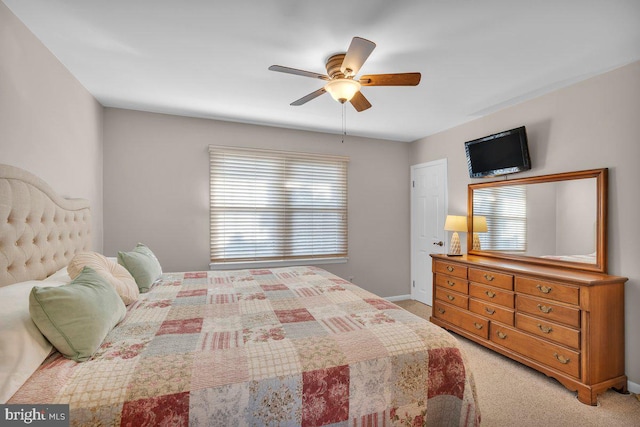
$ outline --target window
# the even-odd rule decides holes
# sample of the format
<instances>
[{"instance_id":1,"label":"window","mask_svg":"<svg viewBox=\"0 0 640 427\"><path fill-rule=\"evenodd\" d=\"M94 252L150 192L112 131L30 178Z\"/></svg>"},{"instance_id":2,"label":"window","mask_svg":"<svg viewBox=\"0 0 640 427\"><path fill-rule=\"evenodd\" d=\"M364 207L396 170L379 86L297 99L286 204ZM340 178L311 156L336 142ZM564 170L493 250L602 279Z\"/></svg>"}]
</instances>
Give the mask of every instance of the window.
<instances>
[{"instance_id":1,"label":"window","mask_svg":"<svg viewBox=\"0 0 640 427\"><path fill-rule=\"evenodd\" d=\"M212 268L219 266L228 267L230 263L263 262L273 263L284 262L346 259L348 243L347 228L347 172L348 158L344 157L275 151L214 146L210 146L210 247Z\"/></svg>"},{"instance_id":2,"label":"window","mask_svg":"<svg viewBox=\"0 0 640 427\"><path fill-rule=\"evenodd\" d=\"M526 186L522 185L513 186L485 188L474 192L473 209L474 215L486 216L488 233L478 233L480 239L482 250L497 250L517 252L527 250L527 220L526 213L527 205Z\"/></svg>"}]
</instances>

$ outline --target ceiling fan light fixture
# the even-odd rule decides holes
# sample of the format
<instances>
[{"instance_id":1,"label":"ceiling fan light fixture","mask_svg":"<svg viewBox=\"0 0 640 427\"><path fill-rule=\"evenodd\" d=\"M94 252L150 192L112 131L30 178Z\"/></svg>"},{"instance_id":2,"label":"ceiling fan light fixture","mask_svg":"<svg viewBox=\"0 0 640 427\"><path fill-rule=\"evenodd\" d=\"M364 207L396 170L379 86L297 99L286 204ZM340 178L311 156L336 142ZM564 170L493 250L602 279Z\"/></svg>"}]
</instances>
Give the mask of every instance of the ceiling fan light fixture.
<instances>
[{"instance_id":1,"label":"ceiling fan light fixture","mask_svg":"<svg viewBox=\"0 0 640 427\"><path fill-rule=\"evenodd\" d=\"M323 87L337 102L344 103L350 101L353 97L361 88L361 84L357 81L352 79L344 78L338 78L330 81Z\"/></svg>"}]
</instances>

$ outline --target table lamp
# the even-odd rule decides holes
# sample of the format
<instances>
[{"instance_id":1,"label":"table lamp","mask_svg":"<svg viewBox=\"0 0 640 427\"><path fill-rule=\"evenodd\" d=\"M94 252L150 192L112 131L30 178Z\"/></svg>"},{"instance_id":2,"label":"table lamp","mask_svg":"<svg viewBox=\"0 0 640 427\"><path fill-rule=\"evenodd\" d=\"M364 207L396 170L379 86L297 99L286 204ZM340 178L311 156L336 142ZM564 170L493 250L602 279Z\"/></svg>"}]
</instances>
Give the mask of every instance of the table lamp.
<instances>
[{"instance_id":1,"label":"table lamp","mask_svg":"<svg viewBox=\"0 0 640 427\"><path fill-rule=\"evenodd\" d=\"M444 228L447 231L453 231L448 256L457 256L461 255L461 249L459 237L458 232L468 232L467 221L467 217L463 216L447 215Z\"/></svg>"},{"instance_id":2,"label":"table lamp","mask_svg":"<svg viewBox=\"0 0 640 427\"><path fill-rule=\"evenodd\" d=\"M484 232L488 231L486 216L473 216L473 224L472 228L473 234L473 247L472 245L473 250L481 250L481 243L479 237L477 233Z\"/></svg>"}]
</instances>

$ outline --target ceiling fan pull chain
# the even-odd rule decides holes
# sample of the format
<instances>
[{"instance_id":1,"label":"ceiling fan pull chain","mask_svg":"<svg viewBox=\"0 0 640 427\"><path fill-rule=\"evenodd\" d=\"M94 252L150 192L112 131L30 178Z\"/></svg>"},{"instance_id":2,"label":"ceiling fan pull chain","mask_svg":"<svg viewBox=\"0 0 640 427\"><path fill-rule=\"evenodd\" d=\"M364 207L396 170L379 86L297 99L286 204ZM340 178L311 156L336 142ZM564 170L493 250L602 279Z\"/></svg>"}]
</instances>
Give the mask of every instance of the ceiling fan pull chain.
<instances>
[{"instance_id":1,"label":"ceiling fan pull chain","mask_svg":"<svg viewBox=\"0 0 640 427\"><path fill-rule=\"evenodd\" d=\"M344 138L346 135L346 103L342 103L342 143L344 143Z\"/></svg>"}]
</instances>

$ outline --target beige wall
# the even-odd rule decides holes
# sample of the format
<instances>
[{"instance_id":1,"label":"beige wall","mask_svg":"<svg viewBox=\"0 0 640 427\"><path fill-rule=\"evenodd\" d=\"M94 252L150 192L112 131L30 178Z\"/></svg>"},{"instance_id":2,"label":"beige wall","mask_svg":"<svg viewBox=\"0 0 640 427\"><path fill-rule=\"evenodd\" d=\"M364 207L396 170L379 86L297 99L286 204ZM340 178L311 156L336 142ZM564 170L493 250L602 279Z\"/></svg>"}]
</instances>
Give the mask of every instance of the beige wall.
<instances>
[{"instance_id":1,"label":"beige wall","mask_svg":"<svg viewBox=\"0 0 640 427\"><path fill-rule=\"evenodd\" d=\"M277 128L106 108L104 122L104 186L105 254L114 255L117 250L128 250L140 240L152 248L167 271L206 270L209 262L208 144L254 147L350 156L349 171L349 261L345 264L322 265L326 269L345 278L354 277L354 282L381 296L409 295L409 144L348 136L342 144L341 136Z\"/></svg>"},{"instance_id":2,"label":"beige wall","mask_svg":"<svg viewBox=\"0 0 640 427\"><path fill-rule=\"evenodd\" d=\"M640 321L640 223L638 219L640 210L640 61L529 101L505 109L485 117L412 143L411 165L441 158L448 158L449 211L466 212L466 189L471 180L468 175L463 142L524 124L527 128L532 165L532 170L517 176L527 176L604 167L609 167L609 273L630 277L625 289L626 343L626 372L630 381L640 388L640 336L637 332Z\"/></svg>"},{"instance_id":3,"label":"beige wall","mask_svg":"<svg viewBox=\"0 0 640 427\"><path fill-rule=\"evenodd\" d=\"M93 247L97 250L102 250L102 126L103 108L36 37L22 24L4 4L0 2L0 162L25 169L35 174L47 182L60 194L66 197L87 198L91 202L93 217Z\"/></svg>"}]
</instances>

